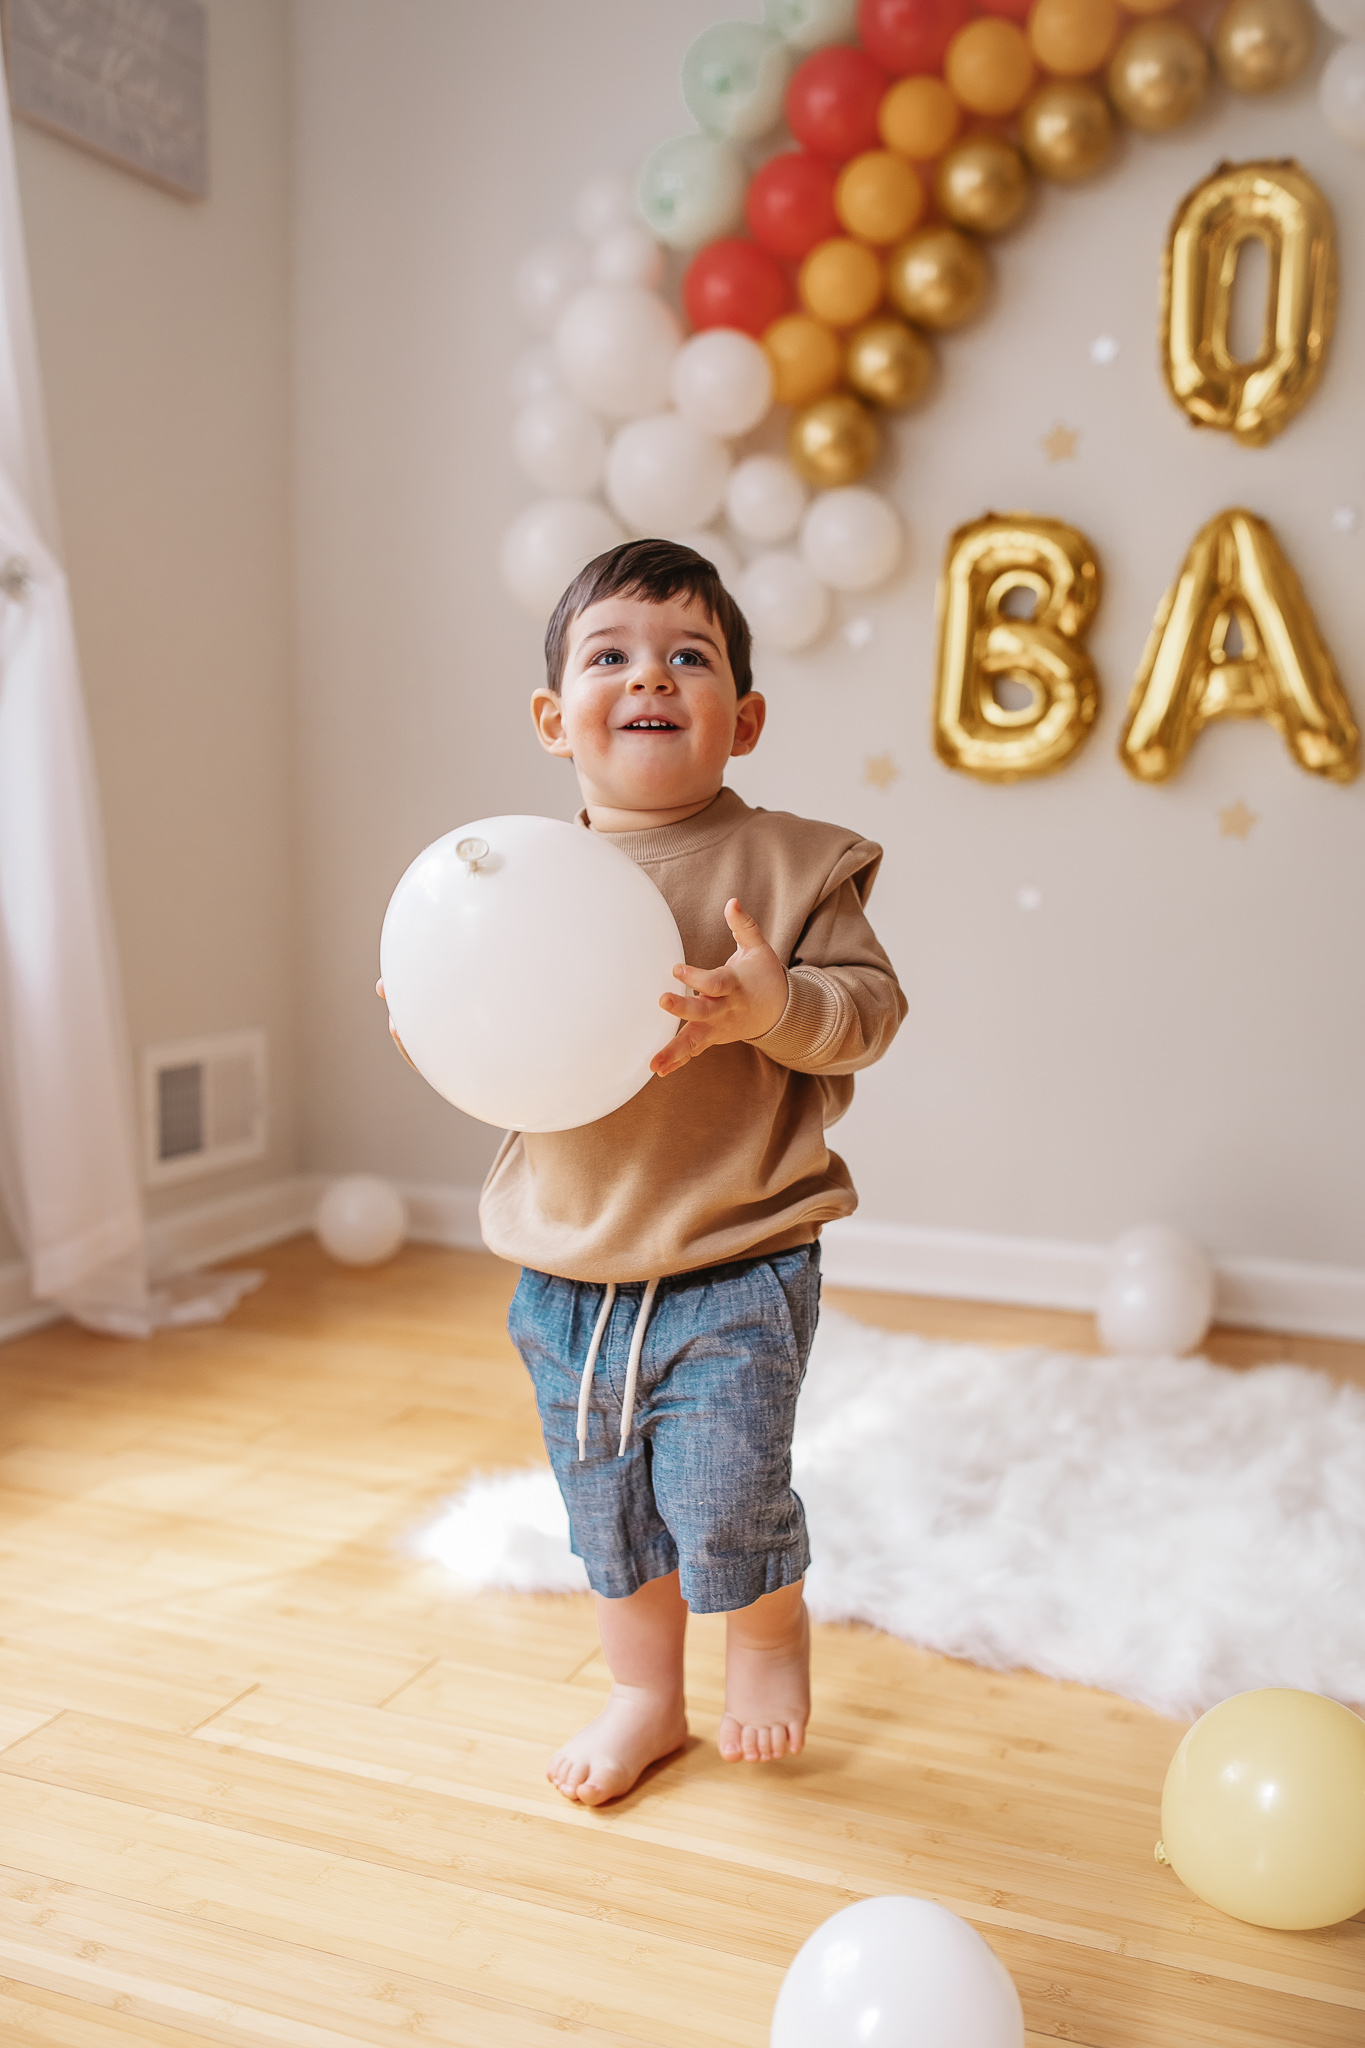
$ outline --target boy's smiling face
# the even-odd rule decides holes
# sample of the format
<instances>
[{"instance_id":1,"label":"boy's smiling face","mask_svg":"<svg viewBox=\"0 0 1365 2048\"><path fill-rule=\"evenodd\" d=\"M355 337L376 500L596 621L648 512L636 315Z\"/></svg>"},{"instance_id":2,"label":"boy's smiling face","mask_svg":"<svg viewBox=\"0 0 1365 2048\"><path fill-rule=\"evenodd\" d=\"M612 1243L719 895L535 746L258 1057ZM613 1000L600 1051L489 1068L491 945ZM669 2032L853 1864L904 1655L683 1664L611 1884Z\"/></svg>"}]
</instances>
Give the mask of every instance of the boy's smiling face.
<instances>
[{"instance_id":1,"label":"boy's smiling face","mask_svg":"<svg viewBox=\"0 0 1365 2048\"><path fill-rule=\"evenodd\" d=\"M599 829L621 831L668 823L706 806L721 789L727 759L753 751L763 727L765 706L757 692L738 696L723 633L704 605L687 597L659 602L620 594L589 605L571 624L560 691L537 690L532 709L541 743L550 752L573 759L591 821Z\"/></svg>"}]
</instances>

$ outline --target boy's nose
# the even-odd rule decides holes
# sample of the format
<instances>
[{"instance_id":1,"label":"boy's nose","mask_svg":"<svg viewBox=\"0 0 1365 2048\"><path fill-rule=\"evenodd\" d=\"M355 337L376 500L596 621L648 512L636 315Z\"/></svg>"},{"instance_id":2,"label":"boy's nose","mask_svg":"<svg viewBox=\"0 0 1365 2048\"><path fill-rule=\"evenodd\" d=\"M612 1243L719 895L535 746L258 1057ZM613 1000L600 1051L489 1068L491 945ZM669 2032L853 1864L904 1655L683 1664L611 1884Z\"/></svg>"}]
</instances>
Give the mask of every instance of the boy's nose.
<instances>
[{"instance_id":1,"label":"boy's nose","mask_svg":"<svg viewBox=\"0 0 1365 2048\"><path fill-rule=\"evenodd\" d=\"M629 688L632 693L643 694L648 692L661 693L671 693L675 687L671 673L666 667L652 665L649 669L644 669L632 679Z\"/></svg>"}]
</instances>

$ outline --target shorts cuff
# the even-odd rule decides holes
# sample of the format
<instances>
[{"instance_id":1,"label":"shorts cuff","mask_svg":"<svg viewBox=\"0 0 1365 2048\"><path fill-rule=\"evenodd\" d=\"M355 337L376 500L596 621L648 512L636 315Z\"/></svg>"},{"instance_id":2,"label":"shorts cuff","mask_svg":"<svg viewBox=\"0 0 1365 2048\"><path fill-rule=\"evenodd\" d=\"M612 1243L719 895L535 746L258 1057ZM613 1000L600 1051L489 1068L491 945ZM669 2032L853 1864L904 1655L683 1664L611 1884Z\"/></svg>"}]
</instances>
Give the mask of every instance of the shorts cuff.
<instances>
[{"instance_id":1,"label":"shorts cuff","mask_svg":"<svg viewBox=\"0 0 1365 2048\"><path fill-rule=\"evenodd\" d=\"M678 1552L671 1538L664 1535L626 1557L603 1560L583 1559L592 1592L609 1599L626 1598L654 1580L667 1576L678 1569Z\"/></svg>"},{"instance_id":2,"label":"shorts cuff","mask_svg":"<svg viewBox=\"0 0 1365 2048\"><path fill-rule=\"evenodd\" d=\"M731 1612L746 1608L765 1595L798 1583L809 1569L810 1555L808 1544L801 1547L743 1560L722 1568L694 1568L684 1565L681 1574L681 1591L690 1611L697 1614Z\"/></svg>"}]
</instances>

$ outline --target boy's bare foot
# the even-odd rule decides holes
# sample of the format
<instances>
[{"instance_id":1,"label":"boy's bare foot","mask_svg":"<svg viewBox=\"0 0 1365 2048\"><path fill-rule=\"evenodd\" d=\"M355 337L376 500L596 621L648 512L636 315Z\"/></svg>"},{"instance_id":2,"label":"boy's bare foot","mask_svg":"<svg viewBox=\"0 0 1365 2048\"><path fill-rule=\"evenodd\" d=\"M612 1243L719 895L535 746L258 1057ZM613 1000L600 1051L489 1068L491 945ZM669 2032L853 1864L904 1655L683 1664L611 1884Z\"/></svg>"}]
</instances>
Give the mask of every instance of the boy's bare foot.
<instances>
[{"instance_id":1,"label":"boy's bare foot","mask_svg":"<svg viewBox=\"0 0 1365 2048\"><path fill-rule=\"evenodd\" d=\"M550 1759L545 1775L566 1797L592 1807L628 1793L648 1765L678 1749L686 1739L688 1730L682 1693L661 1695L641 1688L615 1684L602 1712L572 1737Z\"/></svg>"},{"instance_id":2,"label":"boy's bare foot","mask_svg":"<svg viewBox=\"0 0 1365 2048\"><path fill-rule=\"evenodd\" d=\"M769 1595L728 1617L726 1668L726 1703L718 1737L720 1753L724 1761L764 1761L801 1753L810 1709L808 1620L800 1583Z\"/></svg>"}]
</instances>

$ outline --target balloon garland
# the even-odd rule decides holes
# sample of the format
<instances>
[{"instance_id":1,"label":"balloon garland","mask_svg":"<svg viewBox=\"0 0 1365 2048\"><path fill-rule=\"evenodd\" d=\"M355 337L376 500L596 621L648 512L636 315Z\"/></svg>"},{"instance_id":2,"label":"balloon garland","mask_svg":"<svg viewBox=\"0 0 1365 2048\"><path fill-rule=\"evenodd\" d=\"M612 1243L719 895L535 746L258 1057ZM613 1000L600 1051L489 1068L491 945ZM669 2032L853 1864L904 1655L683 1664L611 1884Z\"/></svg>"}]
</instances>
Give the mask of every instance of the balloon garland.
<instances>
[{"instance_id":1,"label":"balloon garland","mask_svg":"<svg viewBox=\"0 0 1365 2048\"><path fill-rule=\"evenodd\" d=\"M663 142L645 162L636 193L612 177L591 180L575 204L576 238L532 249L517 275L521 309L549 341L527 351L514 372L516 461L545 495L514 519L501 548L504 580L517 600L542 619L583 561L639 531L688 540L715 561L765 647L794 652L817 639L829 618L829 592L868 590L893 575L903 549L900 522L889 500L863 483L881 451L883 418L924 401L933 384L936 344L978 314L990 291L990 242L1023 219L1038 180L1066 185L1091 177L1110 157L1118 123L1141 133L1164 133L1193 114L1216 71L1234 92L1259 95L1292 84L1310 60L1316 24L1307 0L1227 0L1207 43L1171 0L820 0L764 0L764 23L726 22L703 31L683 57L683 95L699 131ZM1365 148L1365 0L1316 0L1323 18L1347 38L1324 66L1319 91L1324 121L1346 141ZM788 409L785 456L743 448L775 406ZM690 336L665 290L666 250L684 259L678 297Z\"/></svg>"}]
</instances>

